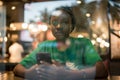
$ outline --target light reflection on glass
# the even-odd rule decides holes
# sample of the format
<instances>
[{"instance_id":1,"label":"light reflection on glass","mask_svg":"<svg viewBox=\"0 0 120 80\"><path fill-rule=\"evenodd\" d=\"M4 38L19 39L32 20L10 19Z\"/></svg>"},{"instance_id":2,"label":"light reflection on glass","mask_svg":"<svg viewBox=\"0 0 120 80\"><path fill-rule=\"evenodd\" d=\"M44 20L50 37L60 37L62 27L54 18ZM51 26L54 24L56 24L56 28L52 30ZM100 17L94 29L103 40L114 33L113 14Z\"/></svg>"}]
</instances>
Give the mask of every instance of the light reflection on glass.
<instances>
[{"instance_id":1,"label":"light reflection on glass","mask_svg":"<svg viewBox=\"0 0 120 80\"><path fill-rule=\"evenodd\" d=\"M0 80L14 80L14 76L13 72L0 72Z\"/></svg>"}]
</instances>

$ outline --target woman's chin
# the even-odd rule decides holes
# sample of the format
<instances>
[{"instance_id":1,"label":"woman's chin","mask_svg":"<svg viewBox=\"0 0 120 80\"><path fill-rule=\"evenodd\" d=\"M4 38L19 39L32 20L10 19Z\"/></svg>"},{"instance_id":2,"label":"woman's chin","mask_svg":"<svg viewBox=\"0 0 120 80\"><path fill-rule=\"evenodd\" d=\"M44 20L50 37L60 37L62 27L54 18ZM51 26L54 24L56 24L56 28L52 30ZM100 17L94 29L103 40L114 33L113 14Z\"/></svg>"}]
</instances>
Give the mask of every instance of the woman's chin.
<instances>
[{"instance_id":1,"label":"woman's chin","mask_svg":"<svg viewBox=\"0 0 120 80\"><path fill-rule=\"evenodd\" d=\"M61 36L59 37L57 37L56 40L59 41L63 41L67 38Z\"/></svg>"}]
</instances>

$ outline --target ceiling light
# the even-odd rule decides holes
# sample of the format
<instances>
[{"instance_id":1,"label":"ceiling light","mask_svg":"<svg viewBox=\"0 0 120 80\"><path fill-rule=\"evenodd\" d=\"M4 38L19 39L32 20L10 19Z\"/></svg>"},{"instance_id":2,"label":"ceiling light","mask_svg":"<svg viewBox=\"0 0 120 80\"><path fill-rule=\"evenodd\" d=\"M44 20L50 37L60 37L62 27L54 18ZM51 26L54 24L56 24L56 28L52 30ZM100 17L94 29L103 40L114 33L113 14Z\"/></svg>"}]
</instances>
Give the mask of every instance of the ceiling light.
<instances>
[{"instance_id":1,"label":"ceiling light","mask_svg":"<svg viewBox=\"0 0 120 80\"><path fill-rule=\"evenodd\" d=\"M11 9L14 10L17 8L14 6L12 6Z\"/></svg>"}]
</instances>

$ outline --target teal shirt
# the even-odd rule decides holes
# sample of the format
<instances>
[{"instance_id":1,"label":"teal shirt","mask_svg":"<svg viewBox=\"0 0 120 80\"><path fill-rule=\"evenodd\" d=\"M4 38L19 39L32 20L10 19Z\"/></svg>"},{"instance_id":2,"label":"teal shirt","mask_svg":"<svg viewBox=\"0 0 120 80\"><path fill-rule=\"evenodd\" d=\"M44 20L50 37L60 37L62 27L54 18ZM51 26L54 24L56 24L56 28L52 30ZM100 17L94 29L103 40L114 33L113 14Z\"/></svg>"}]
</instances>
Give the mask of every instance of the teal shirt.
<instances>
[{"instance_id":1,"label":"teal shirt","mask_svg":"<svg viewBox=\"0 0 120 80\"><path fill-rule=\"evenodd\" d=\"M96 62L101 61L101 59L99 55L92 44L90 40L86 38L76 38L70 37L70 46L64 51L62 51L58 50L57 45L57 44L56 40L49 41L45 41L39 44L37 48L31 53L23 59L20 63L20 65L21 63L24 67L29 68L37 63L36 56L37 53L42 52L49 52L51 56L52 60L59 61L61 63L66 64L67 67L71 69L78 69L85 68L85 66L92 66L96 64Z\"/></svg>"}]
</instances>

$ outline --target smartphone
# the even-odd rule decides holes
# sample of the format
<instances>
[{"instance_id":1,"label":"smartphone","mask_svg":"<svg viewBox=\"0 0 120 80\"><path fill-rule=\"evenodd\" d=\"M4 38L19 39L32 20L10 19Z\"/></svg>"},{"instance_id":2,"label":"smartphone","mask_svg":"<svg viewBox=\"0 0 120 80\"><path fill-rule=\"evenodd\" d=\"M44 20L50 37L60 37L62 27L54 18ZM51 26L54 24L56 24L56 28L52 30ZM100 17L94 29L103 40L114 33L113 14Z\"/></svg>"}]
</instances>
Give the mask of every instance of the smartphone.
<instances>
[{"instance_id":1,"label":"smartphone","mask_svg":"<svg viewBox=\"0 0 120 80\"><path fill-rule=\"evenodd\" d=\"M40 64L41 64L41 61L47 62L51 64L52 64L51 56L50 53L42 52L40 52L36 54L37 63Z\"/></svg>"}]
</instances>

